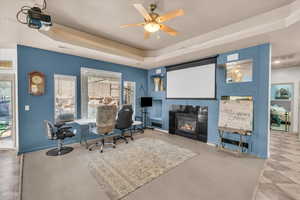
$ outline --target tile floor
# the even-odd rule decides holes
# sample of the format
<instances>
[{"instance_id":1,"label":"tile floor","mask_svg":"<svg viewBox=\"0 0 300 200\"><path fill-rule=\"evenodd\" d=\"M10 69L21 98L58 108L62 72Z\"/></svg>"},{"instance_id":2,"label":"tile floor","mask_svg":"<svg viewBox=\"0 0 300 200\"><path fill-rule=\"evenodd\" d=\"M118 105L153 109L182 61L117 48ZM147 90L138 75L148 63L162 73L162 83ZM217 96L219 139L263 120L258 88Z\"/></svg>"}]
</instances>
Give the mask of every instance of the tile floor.
<instances>
[{"instance_id":1,"label":"tile floor","mask_svg":"<svg viewBox=\"0 0 300 200\"><path fill-rule=\"evenodd\" d=\"M12 137L6 137L4 138L0 138L0 149L13 149L14 147L14 143Z\"/></svg>"},{"instance_id":2,"label":"tile floor","mask_svg":"<svg viewBox=\"0 0 300 200\"><path fill-rule=\"evenodd\" d=\"M12 150L0 150L0 164L1 162L0 168L1 166L0 175L0 200L15 200L19 199L19 189L20 165L21 157L16 155L16 152Z\"/></svg>"},{"instance_id":3,"label":"tile floor","mask_svg":"<svg viewBox=\"0 0 300 200\"><path fill-rule=\"evenodd\" d=\"M275 131L271 133L270 150L270 158L266 162L264 170L260 178L256 198L255 200L300 200L300 140L298 139L298 135L290 133L280 132L275 132Z\"/></svg>"}]
</instances>

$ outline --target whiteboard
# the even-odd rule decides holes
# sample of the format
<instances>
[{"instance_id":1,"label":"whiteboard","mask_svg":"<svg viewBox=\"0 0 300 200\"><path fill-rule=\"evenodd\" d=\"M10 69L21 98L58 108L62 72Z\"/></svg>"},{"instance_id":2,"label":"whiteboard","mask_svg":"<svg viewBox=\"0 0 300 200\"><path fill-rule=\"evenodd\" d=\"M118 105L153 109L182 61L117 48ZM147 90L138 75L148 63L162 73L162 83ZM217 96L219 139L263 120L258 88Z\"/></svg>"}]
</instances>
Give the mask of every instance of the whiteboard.
<instances>
[{"instance_id":1,"label":"whiteboard","mask_svg":"<svg viewBox=\"0 0 300 200\"><path fill-rule=\"evenodd\" d=\"M253 101L251 100L222 100L220 101L219 112L219 120L218 125L219 127L235 129L248 131L252 131L253 129Z\"/></svg>"},{"instance_id":2,"label":"whiteboard","mask_svg":"<svg viewBox=\"0 0 300 200\"><path fill-rule=\"evenodd\" d=\"M205 99L211 98L215 98L215 63L211 64L192 67L169 71L167 73L167 98L207 98Z\"/></svg>"}]
</instances>

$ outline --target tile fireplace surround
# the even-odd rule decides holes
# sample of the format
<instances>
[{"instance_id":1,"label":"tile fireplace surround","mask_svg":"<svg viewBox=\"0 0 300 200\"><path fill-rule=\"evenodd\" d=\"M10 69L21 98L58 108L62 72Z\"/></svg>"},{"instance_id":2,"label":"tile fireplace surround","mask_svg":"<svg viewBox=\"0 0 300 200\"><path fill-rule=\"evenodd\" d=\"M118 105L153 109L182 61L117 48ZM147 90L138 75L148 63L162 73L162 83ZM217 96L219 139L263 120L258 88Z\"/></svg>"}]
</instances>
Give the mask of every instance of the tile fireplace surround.
<instances>
[{"instance_id":1,"label":"tile fireplace surround","mask_svg":"<svg viewBox=\"0 0 300 200\"><path fill-rule=\"evenodd\" d=\"M207 137L208 115L208 107L202 106L180 105L171 105L169 113L169 132L170 134L174 134L182 136L201 141L206 143L207 141Z\"/></svg>"}]
</instances>

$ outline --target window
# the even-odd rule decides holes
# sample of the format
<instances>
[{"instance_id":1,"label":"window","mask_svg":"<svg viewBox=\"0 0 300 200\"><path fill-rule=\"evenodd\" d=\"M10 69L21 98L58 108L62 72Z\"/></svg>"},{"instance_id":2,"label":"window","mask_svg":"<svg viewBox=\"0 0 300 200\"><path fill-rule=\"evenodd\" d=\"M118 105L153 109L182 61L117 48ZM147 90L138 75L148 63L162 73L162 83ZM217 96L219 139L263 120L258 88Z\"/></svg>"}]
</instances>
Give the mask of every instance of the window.
<instances>
[{"instance_id":1,"label":"window","mask_svg":"<svg viewBox=\"0 0 300 200\"><path fill-rule=\"evenodd\" d=\"M136 101L136 83L134 82L128 81L124 81L123 92L123 104L127 104L132 105L133 109L134 112L133 117L134 118L136 111L135 113Z\"/></svg>"},{"instance_id":2,"label":"window","mask_svg":"<svg viewBox=\"0 0 300 200\"><path fill-rule=\"evenodd\" d=\"M55 93L55 121L57 121L58 117L63 114L73 114L75 119L76 117L76 76L56 75L58 74L54 75Z\"/></svg>"},{"instance_id":3,"label":"window","mask_svg":"<svg viewBox=\"0 0 300 200\"><path fill-rule=\"evenodd\" d=\"M96 106L103 104L114 104L118 106L120 105L121 81L121 74L119 73L100 70L91 69L85 68L81 68L81 83L82 91L81 89L82 99L82 117L85 118L92 118L90 119L96 118Z\"/></svg>"}]
</instances>

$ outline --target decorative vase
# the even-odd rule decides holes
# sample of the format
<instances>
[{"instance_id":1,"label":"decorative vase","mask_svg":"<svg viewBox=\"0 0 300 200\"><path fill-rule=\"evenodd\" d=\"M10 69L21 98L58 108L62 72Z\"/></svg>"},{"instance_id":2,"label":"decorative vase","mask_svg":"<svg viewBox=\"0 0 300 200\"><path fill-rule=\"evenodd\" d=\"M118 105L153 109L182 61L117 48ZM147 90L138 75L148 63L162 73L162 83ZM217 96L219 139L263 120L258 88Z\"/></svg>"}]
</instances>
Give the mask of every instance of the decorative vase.
<instances>
[{"instance_id":1,"label":"decorative vase","mask_svg":"<svg viewBox=\"0 0 300 200\"><path fill-rule=\"evenodd\" d=\"M161 78L159 77L155 77L154 79L153 77L154 85L154 91L156 92L160 91L160 86Z\"/></svg>"},{"instance_id":2,"label":"decorative vase","mask_svg":"<svg viewBox=\"0 0 300 200\"><path fill-rule=\"evenodd\" d=\"M164 91L164 80L162 79L160 79L160 91Z\"/></svg>"}]
</instances>

